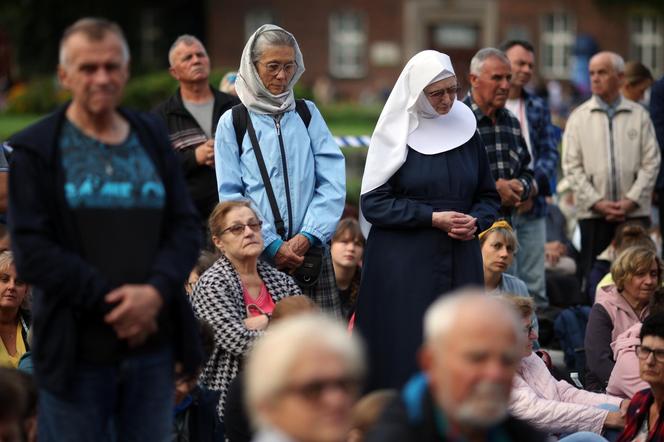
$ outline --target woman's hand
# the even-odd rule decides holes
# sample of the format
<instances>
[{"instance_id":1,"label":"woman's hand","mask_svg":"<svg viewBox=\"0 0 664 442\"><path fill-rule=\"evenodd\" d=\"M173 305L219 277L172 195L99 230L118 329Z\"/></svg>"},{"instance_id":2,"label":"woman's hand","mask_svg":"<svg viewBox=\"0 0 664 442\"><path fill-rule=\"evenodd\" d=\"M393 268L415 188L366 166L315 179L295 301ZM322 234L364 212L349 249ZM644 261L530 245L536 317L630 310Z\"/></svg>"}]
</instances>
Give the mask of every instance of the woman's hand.
<instances>
[{"instance_id":1,"label":"woman's hand","mask_svg":"<svg viewBox=\"0 0 664 442\"><path fill-rule=\"evenodd\" d=\"M268 316L264 314L259 315L251 317L244 319L245 327L249 330L264 330L267 328L269 321Z\"/></svg>"},{"instance_id":2,"label":"woman's hand","mask_svg":"<svg viewBox=\"0 0 664 442\"><path fill-rule=\"evenodd\" d=\"M432 226L448 233L448 236L454 239L465 241L473 239L477 228L476 218L468 215L453 211L444 211L442 212L433 212L432 217Z\"/></svg>"},{"instance_id":3,"label":"woman's hand","mask_svg":"<svg viewBox=\"0 0 664 442\"><path fill-rule=\"evenodd\" d=\"M615 412L610 412L608 413L604 423L604 428L619 429L623 429L625 424L625 419L622 415L620 411Z\"/></svg>"}]
</instances>

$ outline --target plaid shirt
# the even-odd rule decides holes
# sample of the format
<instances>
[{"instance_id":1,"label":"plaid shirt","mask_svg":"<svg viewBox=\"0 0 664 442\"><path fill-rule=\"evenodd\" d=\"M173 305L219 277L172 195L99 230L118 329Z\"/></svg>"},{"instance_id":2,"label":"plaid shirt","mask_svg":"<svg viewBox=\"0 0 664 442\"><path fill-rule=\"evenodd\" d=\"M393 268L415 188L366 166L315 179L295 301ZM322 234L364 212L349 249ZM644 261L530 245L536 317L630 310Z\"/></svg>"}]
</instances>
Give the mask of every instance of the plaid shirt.
<instances>
[{"instance_id":1,"label":"plaid shirt","mask_svg":"<svg viewBox=\"0 0 664 442\"><path fill-rule=\"evenodd\" d=\"M527 199L532 191L535 181L533 171L528 167L531 160L525 141L522 135L520 124L517 118L506 109L502 108L496 111L496 123L483 113L479 107L474 101L470 92L463 102L470 107L476 116L479 133L484 143L494 180L503 179L517 179L524 185L524 191L521 196L522 201Z\"/></svg>"},{"instance_id":2,"label":"plaid shirt","mask_svg":"<svg viewBox=\"0 0 664 442\"><path fill-rule=\"evenodd\" d=\"M651 389L646 389L635 394L631 399L626 416L625 428L618 438L617 442L630 442L635 438L644 422L648 417L654 398ZM660 414L653 431L649 431L647 442L660 442L664 441L664 415Z\"/></svg>"},{"instance_id":3,"label":"plaid shirt","mask_svg":"<svg viewBox=\"0 0 664 442\"><path fill-rule=\"evenodd\" d=\"M533 208L528 214L538 218L546 215L546 205L545 196L553 195L552 182L556 178L559 161L559 152L557 147L560 141L561 133L552 123L548 107L543 99L528 93L524 89L522 97L525 102L525 110L528 126L532 152L534 159L534 174L538 187L538 195L534 202Z\"/></svg>"}]
</instances>

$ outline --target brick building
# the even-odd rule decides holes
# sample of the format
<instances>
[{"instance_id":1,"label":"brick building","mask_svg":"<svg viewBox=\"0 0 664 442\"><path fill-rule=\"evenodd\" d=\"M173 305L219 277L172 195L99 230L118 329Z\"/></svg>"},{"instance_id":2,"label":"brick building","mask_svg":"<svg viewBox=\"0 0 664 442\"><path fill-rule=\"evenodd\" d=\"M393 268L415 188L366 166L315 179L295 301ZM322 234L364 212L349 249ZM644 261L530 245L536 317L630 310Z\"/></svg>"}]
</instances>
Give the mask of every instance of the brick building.
<instances>
[{"instance_id":1,"label":"brick building","mask_svg":"<svg viewBox=\"0 0 664 442\"><path fill-rule=\"evenodd\" d=\"M246 38L261 24L271 22L286 28L296 36L303 52L307 70L300 81L309 87L329 79L339 99L353 99L382 96L392 86L407 59L420 50L431 48L448 53L453 60L462 85L467 86L466 75L470 58L480 47L497 45L506 38L524 38L532 41L538 50L539 77L544 80L555 79L566 81L572 79L576 68L578 76L583 76L583 64L575 63L574 50L582 42L589 50L609 49L619 52L627 59L638 59L651 68L656 76L664 74L664 18L661 14L626 1L620 5L604 6L601 0L308 0L252 0L243 2L209 1L208 26L208 50L215 66L237 67Z\"/></svg>"}]
</instances>

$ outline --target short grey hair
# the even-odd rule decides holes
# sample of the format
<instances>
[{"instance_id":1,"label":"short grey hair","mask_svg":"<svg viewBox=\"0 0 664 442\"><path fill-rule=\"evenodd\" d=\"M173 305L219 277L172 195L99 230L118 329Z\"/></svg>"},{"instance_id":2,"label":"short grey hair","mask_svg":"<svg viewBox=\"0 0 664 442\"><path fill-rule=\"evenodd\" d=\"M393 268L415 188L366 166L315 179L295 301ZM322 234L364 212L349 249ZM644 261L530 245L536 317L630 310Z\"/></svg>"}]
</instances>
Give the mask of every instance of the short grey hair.
<instances>
[{"instance_id":1,"label":"short grey hair","mask_svg":"<svg viewBox=\"0 0 664 442\"><path fill-rule=\"evenodd\" d=\"M173 66L174 62L173 58L175 50L181 43L187 45L185 46L190 46L197 43L201 45L207 54L207 50L200 40L196 37L192 35L187 34L183 34L176 38L176 39L171 46L168 53L168 58L170 66Z\"/></svg>"},{"instance_id":2,"label":"short grey hair","mask_svg":"<svg viewBox=\"0 0 664 442\"><path fill-rule=\"evenodd\" d=\"M295 49L297 43L294 37L289 33L283 30L276 29L263 32L256 37L251 52L251 62L254 63L260 60L266 48L276 46L287 46Z\"/></svg>"},{"instance_id":3,"label":"short grey hair","mask_svg":"<svg viewBox=\"0 0 664 442\"><path fill-rule=\"evenodd\" d=\"M78 20L65 29L59 45L59 64L64 67L68 64L69 60L67 43L71 37L78 34L82 34L88 40L97 42L105 39L107 35L112 34L116 35L121 42L122 50L123 62L128 63L130 59L130 53L128 44L121 27L114 22L103 18L87 17Z\"/></svg>"},{"instance_id":4,"label":"short grey hair","mask_svg":"<svg viewBox=\"0 0 664 442\"><path fill-rule=\"evenodd\" d=\"M248 357L245 369L245 390L248 408L251 414L252 422L261 429L268 424L260 412L260 405L272 399L287 385L289 374L298 358L313 348L322 348L339 355L345 362L350 375L360 377L365 374L365 363L362 346L357 337L349 334L343 324L320 313L298 315L273 325L255 344Z\"/></svg>"},{"instance_id":5,"label":"short grey hair","mask_svg":"<svg viewBox=\"0 0 664 442\"><path fill-rule=\"evenodd\" d=\"M454 291L448 294L443 295L428 308L424 316L424 337L425 345L434 345L449 334L455 328L456 320L463 308L477 308L483 306L492 311L492 315L498 319L501 315L514 330L515 335L520 344L523 339L522 326L516 312L504 303L479 288L467 288Z\"/></svg>"},{"instance_id":6,"label":"short grey hair","mask_svg":"<svg viewBox=\"0 0 664 442\"><path fill-rule=\"evenodd\" d=\"M611 51L601 51L594 55L593 56L590 61L595 58L599 56L604 56L604 55L608 56L615 72L622 75L625 71L625 63L623 57L616 53Z\"/></svg>"},{"instance_id":7,"label":"short grey hair","mask_svg":"<svg viewBox=\"0 0 664 442\"><path fill-rule=\"evenodd\" d=\"M480 75L485 61L490 58L497 58L508 66L511 66L511 62L504 52L492 47L488 47L479 50L472 58L470 64L470 73L476 75Z\"/></svg>"}]
</instances>

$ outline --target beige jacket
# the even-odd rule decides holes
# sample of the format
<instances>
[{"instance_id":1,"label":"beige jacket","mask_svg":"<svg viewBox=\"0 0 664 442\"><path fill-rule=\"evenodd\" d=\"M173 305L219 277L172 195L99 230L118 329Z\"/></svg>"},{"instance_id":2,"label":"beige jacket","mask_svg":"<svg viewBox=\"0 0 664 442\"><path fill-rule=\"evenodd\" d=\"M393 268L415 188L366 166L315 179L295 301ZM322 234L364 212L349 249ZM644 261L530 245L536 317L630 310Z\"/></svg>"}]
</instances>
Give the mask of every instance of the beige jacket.
<instances>
[{"instance_id":1,"label":"beige jacket","mask_svg":"<svg viewBox=\"0 0 664 442\"><path fill-rule=\"evenodd\" d=\"M601 217L598 213L592 211L591 207L601 199L617 200L627 198L637 203L639 207L628 217L650 216L651 202L651 194L659 171L660 153L653 126L648 113L642 106L623 97L611 122L594 96L573 111L568 120L563 137L562 166L565 177L570 180L579 211L578 218L583 219Z\"/></svg>"}]
</instances>

